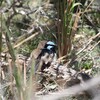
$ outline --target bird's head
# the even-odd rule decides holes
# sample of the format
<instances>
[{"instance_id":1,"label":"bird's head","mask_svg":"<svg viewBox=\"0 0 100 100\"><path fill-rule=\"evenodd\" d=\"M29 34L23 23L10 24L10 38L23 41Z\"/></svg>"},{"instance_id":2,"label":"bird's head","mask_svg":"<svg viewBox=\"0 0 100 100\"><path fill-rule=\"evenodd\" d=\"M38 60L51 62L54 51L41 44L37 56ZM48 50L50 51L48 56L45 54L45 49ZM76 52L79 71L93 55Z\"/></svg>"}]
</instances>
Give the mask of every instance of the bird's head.
<instances>
[{"instance_id":1,"label":"bird's head","mask_svg":"<svg viewBox=\"0 0 100 100\"><path fill-rule=\"evenodd\" d=\"M54 42L50 41L48 41L45 46L44 49L51 51L49 52L54 52L55 54L56 50L55 52L56 46L56 44Z\"/></svg>"},{"instance_id":2,"label":"bird's head","mask_svg":"<svg viewBox=\"0 0 100 100\"><path fill-rule=\"evenodd\" d=\"M41 48L41 51L38 57L38 58L42 58L40 57L45 56L46 52L48 55L48 56L52 56L53 54L53 58L55 54L56 56L56 47L57 47L55 43L51 41L47 41L49 42L46 42L43 48Z\"/></svg>"}]
</instances>

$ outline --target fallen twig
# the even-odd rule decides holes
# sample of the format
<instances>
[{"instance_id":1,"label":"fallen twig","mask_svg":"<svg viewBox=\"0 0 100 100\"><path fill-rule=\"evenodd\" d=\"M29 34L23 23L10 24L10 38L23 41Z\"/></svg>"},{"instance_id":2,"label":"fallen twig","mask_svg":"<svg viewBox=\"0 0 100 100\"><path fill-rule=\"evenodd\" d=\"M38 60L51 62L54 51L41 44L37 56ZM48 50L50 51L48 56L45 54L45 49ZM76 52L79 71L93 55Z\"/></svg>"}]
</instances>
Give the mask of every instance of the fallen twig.
<instances>
[{"instance_id":1,"label":"fallen twig","mask_svg":"<svg viewBox=\"0 0 100 100\"><path fill-rule=\"evenodd\" d=\"M100 45L100 41L98 41L90 50L90 51L94 49L99 43Z\"/></svg>"},{"instance_id":2,"label":"fallen twig","mask_svg":"<svg viewBox=\"0 0 100 100\"><path fill-rule=\"evenodd\" d=\"M75 54L78 55L85 50L88 46L95 38L100 37L100 32L94 36L90 38L85 47L80 50L80 51Z\"/></svg>"},{"instance_id":3,"label":"fallen twig","mask_svg":"<svg viewBox=\"0 0 100 100\"><path fill-rule=\"evenodd\" d=\"M33 34L19 43L17 44L13 47L14 49L20 46L24 43L28 41L33 38L39 34L39 32L35 32L37 33ZM3 52L7 52L9 50L7 49Z\"/></svg>"}]
</instances>

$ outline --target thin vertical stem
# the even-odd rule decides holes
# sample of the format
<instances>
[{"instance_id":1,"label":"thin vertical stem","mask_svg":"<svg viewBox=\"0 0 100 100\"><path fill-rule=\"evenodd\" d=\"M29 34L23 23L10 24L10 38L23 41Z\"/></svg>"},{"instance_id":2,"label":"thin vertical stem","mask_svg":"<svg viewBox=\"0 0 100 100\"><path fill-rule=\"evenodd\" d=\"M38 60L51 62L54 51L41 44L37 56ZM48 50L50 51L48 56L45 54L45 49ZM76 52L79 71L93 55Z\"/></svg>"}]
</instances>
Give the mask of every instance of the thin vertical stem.
<instances>
[{"instance_id":1,"label":"thin vertical stem","mask_svg":"<svg viewBox=\"0 0 100 100\"><path fill-rule=\"evenodd\" d=\"M14 50L11 43L10 38L10 32L5 23L4 24L4 28L6 29L5 38L6 36L6 41L9 51L9 52L11 56L13 61L15 62L16 59Z\"/></svg>"},{"instance_id":2,"label":"thin vertical stem","mask_svg":"<svg viewBox=\"0 0 100 100\"><path fill-rule=\"evenodd\" d=\"M1 27L0 38L0 54L1 56L2 48L2 13L1 16Z\"/></svg>"},{"instance_id":3,"label":"thin vertical stem","mask_svg":"<svg viewBox=\"0 0 100 100\"><path fill-rule=\"evenodd\" d=\"M58 47L59 47L60 44L60 48L58 48L58 52L60 51L60 57L63 56L68 55L69 51L70 53L71 47L71 29L72 31L71 27L73 26L72 17L72 10L71 9L74 2L74 0L68 0L70 1L64 0L59 0L58 4L59 2L58 10L57 8L58 12L58 16L60 16L57 18L61 19L60 28L61 29L58 29L60 33L60 35L58 35L58 44L59 42Z\"/></svg>"}]
</instances>

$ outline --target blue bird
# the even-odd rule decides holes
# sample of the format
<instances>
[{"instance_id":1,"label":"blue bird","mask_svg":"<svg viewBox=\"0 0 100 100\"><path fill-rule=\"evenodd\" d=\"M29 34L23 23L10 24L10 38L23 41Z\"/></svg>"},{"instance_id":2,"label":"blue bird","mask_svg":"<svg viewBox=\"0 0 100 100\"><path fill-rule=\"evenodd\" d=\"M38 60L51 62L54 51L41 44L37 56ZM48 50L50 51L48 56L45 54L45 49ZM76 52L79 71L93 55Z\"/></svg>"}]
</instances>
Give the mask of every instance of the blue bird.
<instances>
[{"instance_id":1,"label":"blue bird","mask_svg":"<svg viewBox=\"0 0 100 100\"><path fill-rule=\"evenodd\" d=\"M48 41L45 45L41 52L39 56L41 56L45 54L46 53L50 54L53 53L53 54L56 53L56 44L54 42L50 41Z\"/></svg>"},{"instance_id":2,"label":"blue bird","mask_svg":"<svg viewBox=\"0 0 100 100\"><path fill-rule=\"evenodd\" d=\"M41 48L41 52L37 58L35 69L37 71L39 68L39 71L43 71L44 69L49 67L50 66L52 61L56 60L56 56L57 58L56 53L56 44L54 42L50 41L46 42L46 43L42 49ZM39 64L42 62L42 65ZM40 69L39 67L40 65Z\"/></svg>"}]
</instances>

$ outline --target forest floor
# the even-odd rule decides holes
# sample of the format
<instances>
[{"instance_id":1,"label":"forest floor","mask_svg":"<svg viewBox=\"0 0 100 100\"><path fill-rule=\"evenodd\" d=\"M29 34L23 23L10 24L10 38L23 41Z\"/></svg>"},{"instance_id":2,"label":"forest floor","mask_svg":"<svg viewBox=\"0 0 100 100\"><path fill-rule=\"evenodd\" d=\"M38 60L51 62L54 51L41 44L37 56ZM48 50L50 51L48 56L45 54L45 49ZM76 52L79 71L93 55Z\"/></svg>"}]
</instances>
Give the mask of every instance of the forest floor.
<instances>
[{"instance_id":1,"label":"forest floor","mask_svg":"<svg viewBox=\"0 0 100 100\"><path fill-rule=\"evenodd\" d=\"M98 38L100 38L100 33L94 35L94 33L92 29L84 28L83 30L79 30L79 33L75 35L75 37L73 41L72 56L67 63L63 64L62 64L60 60L58 59L54 62L52 64L49 68L44 70L44 72L40 73L39 72L37 76L39 79L35 85L36 91L35 93L37 96L42 95L50 94L67 88L73 86L77 84L81 84L81 81L77 78L79 74L83 73L81 74L84 76L80 76L85 78L88 78L83 75L84 74L85 74L92 78L98 75L99 75L100 71L100 41L98 41ZM0 66L0 80L1 86L0 93L2 98L6 98L5 100L13 100L14 97L16 93L12 93L12 91L16 91L15 80L13 74L12 62L12 58L10 57L8 53L3 53L2 51L1 55ZM30 75L29 72L27 75L27 70L28 64L30 57L28 57L22 54L17 54L18 56L16 60L16 64L19 68L19 75L21 75L22 84L27 87ZM74 96L71 98L66 98L66 100L88 100L86 96L85 98L85 95L83 99L83 93L81 96ZM42 76L42 80L41 82L41 77L39 76ZM59 66L59 67L56 66L60 65ZM23 88L25 88L24 86ZM2 100L4 99L0 99Z\"/></svg>"}]
</instances>

